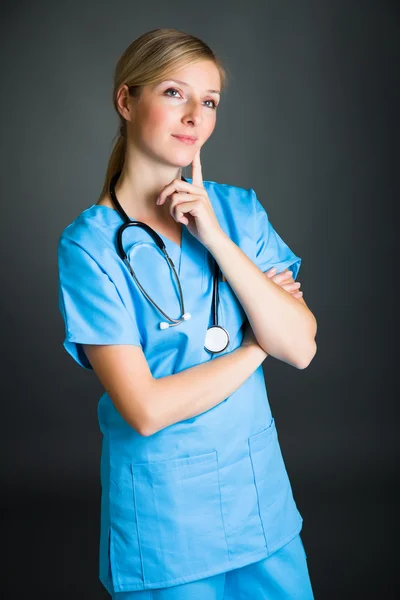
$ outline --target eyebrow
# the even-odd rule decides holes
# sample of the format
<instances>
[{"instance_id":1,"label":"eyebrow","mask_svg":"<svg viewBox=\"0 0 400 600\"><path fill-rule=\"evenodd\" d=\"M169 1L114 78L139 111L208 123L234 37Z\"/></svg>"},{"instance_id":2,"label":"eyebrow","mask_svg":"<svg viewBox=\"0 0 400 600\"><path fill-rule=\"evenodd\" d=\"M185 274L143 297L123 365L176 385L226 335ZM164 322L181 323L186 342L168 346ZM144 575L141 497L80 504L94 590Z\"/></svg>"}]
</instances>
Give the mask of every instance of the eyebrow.
<instances>
[{"instance_id":1,"label":"eyebrow","mask_svg":"<svg viewBox=\"0 0 400 600\"><path fill-rule=\"evenodd\" d=\"M188 87L190 87L191 86L187 83L179 80L171 79L167 79L160 83L164 83L167 81L174 81L174 82L182 85ZM219 94L220 96L220 91L217 90L209 89L210 90L206 90L206 92Z\"/></svg>"}]
</instances>

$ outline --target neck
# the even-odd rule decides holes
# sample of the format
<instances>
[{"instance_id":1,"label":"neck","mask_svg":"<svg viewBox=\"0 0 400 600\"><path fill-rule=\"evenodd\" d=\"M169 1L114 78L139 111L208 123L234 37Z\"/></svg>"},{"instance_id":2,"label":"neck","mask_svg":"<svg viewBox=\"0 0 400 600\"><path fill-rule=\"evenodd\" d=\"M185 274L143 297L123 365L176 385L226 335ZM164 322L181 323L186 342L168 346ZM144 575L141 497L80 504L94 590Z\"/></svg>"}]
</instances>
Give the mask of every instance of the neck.
<instances>
[{"instance_id":1,"label":"neck","mask_svg":"<svg viewBox=\"0 0 400 600\"><path fill-rule=\"evenodd\" d=\"M176 178L181 178L181 174L182 168L155 162L135 151L134 160L129 154L127 150L124 166L115 187L115 192L119 202L127 214L138 220L168 221L171 219L169 201L160 206L156 205L156 200L161 191Z\"/></svg>"}]
</instances>

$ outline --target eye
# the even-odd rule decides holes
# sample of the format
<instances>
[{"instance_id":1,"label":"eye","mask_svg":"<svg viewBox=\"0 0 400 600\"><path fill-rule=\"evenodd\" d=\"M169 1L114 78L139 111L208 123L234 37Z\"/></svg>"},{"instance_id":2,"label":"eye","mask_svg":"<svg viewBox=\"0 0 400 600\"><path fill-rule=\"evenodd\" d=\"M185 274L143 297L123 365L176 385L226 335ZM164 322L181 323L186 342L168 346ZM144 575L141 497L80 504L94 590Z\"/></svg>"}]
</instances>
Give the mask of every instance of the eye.
<instances>
[{"instance_id":1,"label":"eye","mask_svg":"<svg viewBox=\"0 0 400 600\"><path fill-rule=\"evenodd\" d=\"M212 102L213 104L213 106L209 108L213 108L215 110L217 107L218 106L214 100L206 100L206 102Z\"/></svg>"},{"instance_id":2,"label":"eye","mask_svg":"<svg viewBox=\"0 0 400 600\"><path fill-rule=\"evenodd\" d=\"M164 93L166 94L170 91L178 92L179 91L174 88L168 88ZM177 96L172 96L175 97Z\"/></svg>"},{"instance_id":3,"label":"eye","mask_svg":"<svg viewBox=\"0 0 400 600\"><path fill-rule=\"evenodd\" d=\"M210 102L214 105L212 106L208 106L208 107L213 109L214 111L217 107L217 105L215 101L213 100L207 100L204 102ZM179 91L177 89L173 88L169 88L163 93L169 95L168 92L175 92L179 93ZM175 98L178 96L169 96Z\"/></svg>"}]
</instances>

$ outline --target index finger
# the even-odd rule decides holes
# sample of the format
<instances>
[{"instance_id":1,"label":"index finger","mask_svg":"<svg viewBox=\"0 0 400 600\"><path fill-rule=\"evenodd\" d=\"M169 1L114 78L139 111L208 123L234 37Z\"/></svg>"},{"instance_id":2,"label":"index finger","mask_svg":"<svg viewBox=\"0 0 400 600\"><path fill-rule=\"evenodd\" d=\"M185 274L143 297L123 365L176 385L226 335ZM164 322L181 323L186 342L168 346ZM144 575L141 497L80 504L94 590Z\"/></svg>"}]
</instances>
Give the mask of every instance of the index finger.
<instances>
[{"instance_id":1,"label":"index finger","mask_svg":"<svg viewBox=\"0 0 400 600\"><path fill-rule=\"evenodd\" d=\"M192 162L192 181L193 185L195 185L199 187L204 187L203 182L202 174L202 170L200 158L200 148L196 153Z\"/></svg>"}]
</instances>

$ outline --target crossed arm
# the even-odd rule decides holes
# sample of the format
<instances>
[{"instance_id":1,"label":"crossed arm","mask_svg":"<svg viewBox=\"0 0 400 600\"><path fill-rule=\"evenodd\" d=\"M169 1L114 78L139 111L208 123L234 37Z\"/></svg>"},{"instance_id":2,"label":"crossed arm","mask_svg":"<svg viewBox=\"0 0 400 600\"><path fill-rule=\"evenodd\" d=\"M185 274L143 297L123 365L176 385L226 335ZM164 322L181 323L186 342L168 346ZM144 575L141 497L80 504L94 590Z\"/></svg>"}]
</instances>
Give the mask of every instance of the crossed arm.
<instances>
[{"instance_id":1,"label":"crossed arm","mask_svg":"<svg viewBox=\"0 0 400 600\"><path fill-rule=\"evenodd\" d=\"M316 321L303 299L295 298L289 290L294 281L292 277L287 277L287 269L272 278L267 270L264 274L228 237L219 243L217 248L210 249L246 313L258 345L243 345L231 352L174 374L157 379L153 377L142 349L132 345L84 345L84 349L92 366L122 417L143 436L151 435L172 424L198 415L217 405L239 388L263 361L266 353L301 369L308 365L316 351L314 337L316 333ZM287 289L281 287L284 279Z\"/></svg>"},{"instance_id":2,"label":"crossed arm","mask_svg":"<svg viewBox=\"0 0 400 600\"><path fill-rule=\"evenodd\" d=\"M259 344L242 344L237 349L200 364L171 375L158 378L153 377L142 349L137 346L112 345L108 346L85 345L84 349L95 371L122 417L143 436L149 436L172 424L199 415L222 402L241 386L264 361L266 352ZM256 267L258 275L271 287L278 289L300 306L307 306L302 299L297 299L270 279L268 271L264 274ZM286 270L275 277L280 283L284 281L288 288L294 282Z\"/></svg>"},{"instance_id":3,"label":"crossed arm","mask_svg":"<svg viewBox=\"0 0 400 600\"><path fill-rule=\"evenodd\" d=\"M308 366L316 352L316 346L315 337L317 329L316 319L307 306L304 300L295 298L279 285L272 281L268 275L260 270L248 257L225 233L208 249L213 255L226 279L243 307L258 343L266 352L274 357L300 369Z\"/></svg>"}]
</instances>

